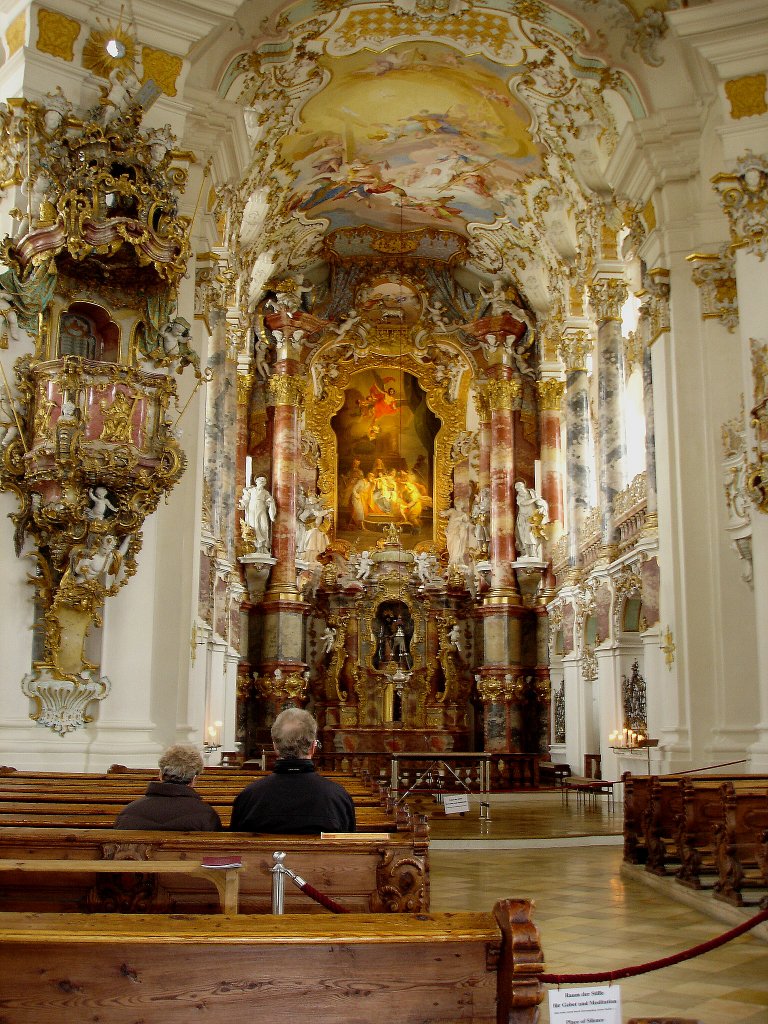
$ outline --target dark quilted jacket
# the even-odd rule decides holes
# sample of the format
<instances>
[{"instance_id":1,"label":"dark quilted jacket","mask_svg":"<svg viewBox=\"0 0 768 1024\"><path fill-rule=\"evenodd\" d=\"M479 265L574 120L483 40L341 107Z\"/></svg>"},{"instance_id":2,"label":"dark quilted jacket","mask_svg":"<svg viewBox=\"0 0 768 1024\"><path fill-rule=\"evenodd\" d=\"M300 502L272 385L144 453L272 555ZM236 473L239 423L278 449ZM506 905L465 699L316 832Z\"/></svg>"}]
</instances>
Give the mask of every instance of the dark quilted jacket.
<instances>
[{"instance_id":1,"label":"dark quilted jacket","mask_svg":"<svg viewBox=\"0 0 768 1024\"><path fill-rule=\"evenodd\" d=\"M184 831L216 831L221 829L221 821L216 811L206 803L194 789L185 784L156 781L149 783L145 795L129 803L118 816L114 827L118 829L130 829Z\"/></svg>"}]
</instances>

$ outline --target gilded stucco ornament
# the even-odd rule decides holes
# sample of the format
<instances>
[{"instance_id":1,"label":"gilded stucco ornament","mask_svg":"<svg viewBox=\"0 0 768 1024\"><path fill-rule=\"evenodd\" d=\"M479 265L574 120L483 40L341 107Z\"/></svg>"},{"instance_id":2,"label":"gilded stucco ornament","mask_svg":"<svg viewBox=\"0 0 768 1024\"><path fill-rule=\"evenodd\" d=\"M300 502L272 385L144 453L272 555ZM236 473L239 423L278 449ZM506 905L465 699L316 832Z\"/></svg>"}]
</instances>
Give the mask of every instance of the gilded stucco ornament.
<instances>
[{"instance_id":1,"label":"gilded stucco ornament","mask_svg":"<svg viewBox=\"0 0 768 1024\"><path fill-rule=\"evenodd\" d=\"M753 388L753 405L750 411L750 419L755 442L754 457L747 467L747 490L756 507L763 513L768 512L768 341L764 338L750 338L750 351Z\"/></svg>"},{"instance_id":2,"label":"gilded stucco ornament","mask_svg":"<svg viewBox=\"0 0 768 1024\"><path fill-rule=\"evenodd\" d=\"M595 317L598 324L609 321L621 322L621 310L628 297L628 287L623 277L600 275L589 286L589 301Z\"/></svg>"},{"instance_id":3,"label":"gilded stucco ornament","mask_svg":"<svg viewBox=\"0 0 768 1024\"><path fill-rule=\"evenodd\" d=\"M88 629L101 622L101 607L136 573L144 521L183 474L186 462L174 430L179 417L173 373L190 363L201 377L186 320L173 316L176 283L184 273L189 252L188 221L176 212L186 179L186 167L174 166L170 130L143 130L141 98L124 83L104 91L101 103L80 120L59 89L36 103L12 100L1 147L23 178L20 186L16 172L4 187L19 188L16 230L0 246L8 270L1 276L9 349L15 349L11 372L4 368L0 401L3 428L0 488L15 493L19 508L13 516L17 554L33 558L37 570L29 577L36 591L43 654L22 682L22 692L35 703L30 717L61 735L87 725L89 704L107 697L110 683L84 655ZM19 140L25 140L24 160L20 158Z\"/></svg>"},{"instance_id":4,"label":"gilded stucco ornament","mask_svg":"<svg viewBox=\"0 0 768 1024\"><path fill-rule=\"evenodd\" d=\"M738 325L739 317L734 255L726 246L718 253L709 254L695 253L688 256L687 261L692 265L692 279L699 289L703 319L718 319L732 334Z\"/></svg>"},{"instance_id":5,"label":"gilded stucco ornament","mask_svg":"<svg viewBox=\"0 0 768 1024\"><path fill-rule=\"evenodd\" d=\"M735 173L719 173L713 177L712 182L720 197L722 207L728 218L732 242L735 247L744 247L762 261L768 252L768 161L760 155L749 152L737 161Z\"/></svg>"},{"instance_id":6,"label":"gilded stucco ornament","mask_svg":"<svg viewBox=\"0 0 768 1024\"><path fill-rule=\"evenodd\" d=\"M593 349L593 337L587 330L574 330L567 327L563 332L559 347L559 353L568 373L586 371L588 358L591 354Z\"/></svg>"}]
</instances>

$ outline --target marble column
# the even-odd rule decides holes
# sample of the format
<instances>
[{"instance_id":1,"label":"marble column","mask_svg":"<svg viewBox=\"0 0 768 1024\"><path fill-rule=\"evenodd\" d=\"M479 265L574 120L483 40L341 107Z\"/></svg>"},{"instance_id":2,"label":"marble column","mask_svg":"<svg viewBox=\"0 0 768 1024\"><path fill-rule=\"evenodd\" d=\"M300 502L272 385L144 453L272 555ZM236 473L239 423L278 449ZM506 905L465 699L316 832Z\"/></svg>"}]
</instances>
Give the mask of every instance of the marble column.
<instances>
[{"instance_id":1,"label":"marble column","mask_svg":"<svg viewBox=\"0 0 768 1024\"><path fill-rule=\"evenodd\" d=\"M565 422L566 432L566 476L568 481L567 500L567 514L569 537L569 563L572 576L577 572L579 544L579 530L590 507L590 469L589 384L586 363L592 348L590 333L582 328L565 327L559 348L560 354L566 368Z\"/></svg>"},{"instance_id":2,"label":"marble column","mask_svg":"<svg viewBox=\"0 0 768 1024\"><path fill-rule=\"evenodd\" d=\"M564 531L565 515L563 500L563 483L561 459L561 408L566 382L552 377L537 381L540 435L541 485L542 495L548 503L550 523L554 524L557 535L550 539L555 540Z\"/></svg>"},{"instance_id":3,"label":"marble column","mask_svg":"<svg viewBox=\"0 0 768 1024\"><path fill-rule=\"evenodd\" d=\"M505 378L488 381L486 392L491 414L490 432L491 436L490 467L491 528L490 557L492 568L492 591L498 594L518 595L518 588L512 564L516 559L515 538L515 516L514 411L520 408L521 384L519 380Z\"/></svg>"},{"instance_id":4,"label":"marble column","mask_svg":"<svg viewBox=\"0 0 768 1024\"><path fill-rule=\"evenodd\" d=\"M264 631L262 645L262 670L296 670L305 665L304 646L304 616L307 606L300 598L296 583L296 503L300 449L299 414L305 391L305 381L291 372L295 368L286 362L269 378L268 387L271 400L274 404L272 471L271 489L277 509L272 532L272 555L276 560L262 607L264 614Z\"/></svg>"},{"instance_id":5,"label":"marble column","mask_svg":"<svg viewBox=\"0 0 768 1024\"><path fill-rule=\"evenodd\" d=\"M621 309L628 296L628 288L623 278L599 273L589 289L590 301L597 322L598 426L600 439L598 476L600 503L602 515L602 545L601 558L611 561L618 555L618 535L614 524L613 509L614 498L626 485L625 472L626 454L622 400L623 392L623 343L621 319Z\"/></svg>"}]
</instances>

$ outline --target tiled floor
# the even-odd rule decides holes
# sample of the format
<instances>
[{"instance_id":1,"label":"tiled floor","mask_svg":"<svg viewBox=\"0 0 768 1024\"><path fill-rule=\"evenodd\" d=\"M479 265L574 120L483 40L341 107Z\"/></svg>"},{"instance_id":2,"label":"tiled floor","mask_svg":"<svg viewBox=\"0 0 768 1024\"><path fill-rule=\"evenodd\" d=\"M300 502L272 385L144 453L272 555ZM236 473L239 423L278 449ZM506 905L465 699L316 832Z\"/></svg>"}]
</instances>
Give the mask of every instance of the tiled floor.
<instances>
[{"instance_id":1,"label":"tiled floor","mask_svg":"<svg viewBox=\"0 0 768 1024\"><path fill-rule=\"evenodd\" d=\"M446 816L437 808L431 816L431 854L432 906L435 911L489 909L497 898L524 896L535 899L534 919L540 930L547 971L556 974L602 971L648 962L694 946L725 932L731 926L707 916L701 910L677 902L638 879L621 874L621 806L611 813L603 803L580 808L562 806L559 794L525 794L491 797L490 822L481 821L476 798L466 816ZM713 951L679 965L620 981L623 1019L666 1013L699 1020L705 1024L768 1024L768 941L747 934ZM541 1024L550 1024L546 999L541 1012Z\"/></svg>"}]
</instances>

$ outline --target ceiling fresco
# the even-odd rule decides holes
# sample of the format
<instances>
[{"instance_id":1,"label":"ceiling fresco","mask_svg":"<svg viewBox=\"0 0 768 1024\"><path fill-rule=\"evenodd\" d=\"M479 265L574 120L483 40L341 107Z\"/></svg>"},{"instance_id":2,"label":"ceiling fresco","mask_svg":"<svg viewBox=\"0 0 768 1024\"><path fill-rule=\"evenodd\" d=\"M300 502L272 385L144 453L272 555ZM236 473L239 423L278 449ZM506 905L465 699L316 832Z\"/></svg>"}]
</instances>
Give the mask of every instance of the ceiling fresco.
<instances>
[{"instance_id":1,"label":"ceiling fresco","mask_svg":"<svg viewBox=\"0 0 768 1024\"><path fill-rule=\"evenodd\" d=\"M282 155L297 171L291 208L307 217L327 216L331 228L375 223L384 230L398 231L402 225L443 227L466 233L468 222L490 223L516 207L515 184L543 173L544 148L530 136L531 115L517 98L511 95L499 68L483 58L464 60L451 48L433 43L401 44L381 54L362 53L338 60L323 58L319 64L328 70L328 84L302 108L300 129L282 142Z\"/></svg>"},{"instance_id":2,"label":"ceiling fresco","mask_svg":"<svg viewBox=\"0 0 768 1024\"><path fill-rule=\"evenodd\" d=\"M540 0L444 0L427 4L421 0L303 0L263 19L249 49L232 58L220 81L219 94L244 106L254 158L239 190L242 213L234 242L246 260L253 254L252 293L257 293L270 258L286 273L310 270L328 257L328 240L341 230L347 253L370 249L371 232L462 237L465 266L486 279L502 272L518 284L533 306L546 309L555 270L584 268L587 224L598 208L616 219L616 200L604 173L626 124L647 114L636 69L658 67L665 30L664 11L677 6L674 0L561 0L557 3Z\"/></svg>"}]
</instances>

